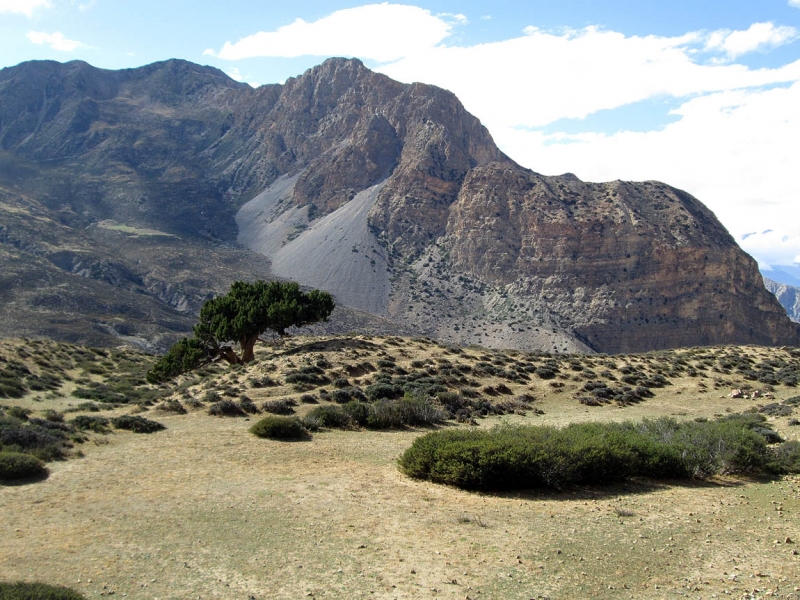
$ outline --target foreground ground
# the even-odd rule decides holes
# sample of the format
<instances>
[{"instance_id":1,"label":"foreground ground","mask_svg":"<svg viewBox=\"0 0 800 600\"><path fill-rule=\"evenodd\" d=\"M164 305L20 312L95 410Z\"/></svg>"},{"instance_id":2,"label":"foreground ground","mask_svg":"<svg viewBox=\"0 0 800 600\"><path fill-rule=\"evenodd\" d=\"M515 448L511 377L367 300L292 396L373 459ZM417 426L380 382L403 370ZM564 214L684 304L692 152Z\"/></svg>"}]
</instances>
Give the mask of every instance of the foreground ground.
<instances>
[{"instance_id":1,"label":"foreground ground","mask_svg":"<svg viewBox=\"0 0 800 600\"><path fill-rule=\"evenodd\" d=\"M244 391L257 403L302 394L286 385L250 389L245 382L269 373L278 384L288 369L325 357L331 377L349 365L391 359L411 371L411 362L467 364L500 360L503 355L475 348L456 353L426 341L372 338L357 343L326 343L261 351L258 365L232 373L220 371L183 383L182 388L156 390L165 397L182 398L189 414L173 414L151 407L143 414L166 425L167 430L146 436L123 432L95 436L79 447L85 456L49 464L51 474L45 481L0 487L0 561L3 579L39 581L69 586L91 597L114 594L134 598L428 598L725 597L800 597L800 477L772 481L646 482L560 493L477 494L410 480L398 473L394 461L422 431L321 431L305 442L279 442L255 438L246 430L258 416L231 418L210 417L202 400L211 388L223 394ZM526 392L537 398L526 414L493 415L477 421L482 428L500 422L566 423L578 420L636 419L648 416L706 417L760 407L771 400L727 398L731 386L761 385L724 369L725 356L753 357L753 365L776 358L792 363L785 351L757 348L696 349L684 362L708 362L706 373L691 375L673 369L674 354L560 359L555 380L510 381L491 375L474 375L482 390L506 383L514 396ZM656 396L621 408L615 402L592 407L579 403L585 370L618 372L626 363L653 374L664 364L670 385L653 390ZM60 389L0 402L39 410L75 408L79 401L68 393L82 381L111 379L121 360L110 353L98 359L108 370L71 365L70 378ZM790 414L769 419L786 439L798 439L800 427L790 425ZM776 402L798 395L795 387L771 385ZM122 414L146 407L125 405L100 414ZM351 383L366 385L374 373L352 379ZM503 368L528 357L513 353ZM295 409L301 414L313 406L300 403ZM551 357L529 357L541 364Z\"/></svg>"}]
</instances>

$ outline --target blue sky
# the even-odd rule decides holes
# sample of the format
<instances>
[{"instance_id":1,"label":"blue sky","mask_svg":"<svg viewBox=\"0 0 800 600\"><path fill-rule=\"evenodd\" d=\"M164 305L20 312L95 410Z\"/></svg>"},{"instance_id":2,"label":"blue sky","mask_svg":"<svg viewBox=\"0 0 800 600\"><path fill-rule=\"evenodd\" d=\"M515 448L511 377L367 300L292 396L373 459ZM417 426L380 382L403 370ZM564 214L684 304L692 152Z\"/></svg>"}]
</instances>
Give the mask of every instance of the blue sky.
<instances>
[{"instance_id":1,"label":"blue sky","mask_svg":"<svg viewBox=\"0 0 800 600\"><path fill-rule=\"evenodd\" d=\"M104 0L0 0L0 68L31 59L84 60L100 68L127 68L175 57L216 66L235 78L255 85L283 81L332 56L357 56L372 68L401 81L423 81L450 89L487 126L502 149L520 164L546 174L571 172L588 181L658 179L691 192L707 204L760 265L800 263L800 0L613 0L471 1L429 1L408 3L328 2L273 3L233 0L224 3L182 0L123 2Z\"/></svg>"}]
</instances>

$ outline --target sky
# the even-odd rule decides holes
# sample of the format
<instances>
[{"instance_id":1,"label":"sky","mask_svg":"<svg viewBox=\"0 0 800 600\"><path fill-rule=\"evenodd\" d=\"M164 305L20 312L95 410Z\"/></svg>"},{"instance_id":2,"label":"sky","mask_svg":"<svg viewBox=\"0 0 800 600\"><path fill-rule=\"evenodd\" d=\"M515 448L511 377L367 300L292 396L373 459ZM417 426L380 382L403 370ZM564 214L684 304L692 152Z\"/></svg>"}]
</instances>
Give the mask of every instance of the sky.
<instances>
[{"instance_id":1,"label":"sky","mask_svg":"<svg viewBox=\"0 0 800 600\"><path fill-rule=\"evenodd\" d=\"M473 0L434 0L405 3L328 1L282 3L247 0L180 0L123 2L107 0L0 0L0 68L35 59L84 60L100 68L130 68L173 57L218 67L233 78L254 85L281 83L332 56L357 57L372 69L404 82L422 81L451 90L490 131L499 147L519 164L546 175L570 172L587 181L658 180L688 191L709 206L745 250L755 257L767 275L770 265L800 264L800 0L531 0L524 2Z\"/></svg>"}]
</instances>

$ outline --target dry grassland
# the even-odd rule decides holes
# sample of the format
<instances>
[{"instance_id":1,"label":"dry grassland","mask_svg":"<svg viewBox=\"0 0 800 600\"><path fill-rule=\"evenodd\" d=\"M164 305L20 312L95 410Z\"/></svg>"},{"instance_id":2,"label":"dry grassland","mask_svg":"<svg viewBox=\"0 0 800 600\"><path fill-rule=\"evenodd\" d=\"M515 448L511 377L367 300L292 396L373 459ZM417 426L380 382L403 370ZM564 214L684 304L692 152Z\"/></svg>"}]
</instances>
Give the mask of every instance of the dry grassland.
<instances>
[{"instance_id":1,"label":"dry grassland","mask_svg":"<svg viewBox=\"0 0 800 600\"><path fill-rule=\"evenodd\" d=\"M80 448L85 456L49 464L51 475L39 483L0 486L0 578L67 585L92 597L113 595L134 598L457 598L461 599L731 597L735 598L800 597L800 476L771 481L652 482L636 481L610 487L574 489L565 493L478 494L411 480L398 473L395 460L423 431L319 431L307 442L282 442L259 439L247 432L254 419L211 417L203 406L182 415L146 411L168 429L148 436L122 432L94 436ZM574 397L586 379L561 359L560 391L535 376L520 382L481 376L480 388L506 383L514 394L531 393L541 414L510 414L479 419L480 428L507 421L562 424L579 420L633 419L662 415L691 418L742 411L765 401L726 398L729 386L749 383L734 373L707 372L705 377L677 375L653 397L629 406L583 406ZM247 380L266 374L280 380L283 373L306 362L327 358L333 375L354 362L375 362L388 354L408 370L412 360L438 365L438 359L464 364L500 354L474 347L456 354L427 341L372 338L361 343L261 350L256 366L185 382L179 390L162 389L164 396L201 399L209 388L238 387L256 402L301 394L287 385L248 389ZM80 384L81 370L75 367L60 393L36 393L0 404L64 410L79 400L62 395ZM657 364L655 357L588 357L573 359L598 372L598 361ZM798 439L798 429L785 417L769 417L778 432L788 439ZM735 351L761 360L786 354L778 349L744 348ZM795 389L777 384L773 389L777 401L798 395ZM122 406L101 414L127 414L132 407ZM732 350L720 348L696 351L724 355ZM111 372L82 377L114 378ZM354 379L365 386L371 374ZM312 406L299 404L300 414ZM725 382L714 389L714 378Z\"/></svg>"}]
</instances>

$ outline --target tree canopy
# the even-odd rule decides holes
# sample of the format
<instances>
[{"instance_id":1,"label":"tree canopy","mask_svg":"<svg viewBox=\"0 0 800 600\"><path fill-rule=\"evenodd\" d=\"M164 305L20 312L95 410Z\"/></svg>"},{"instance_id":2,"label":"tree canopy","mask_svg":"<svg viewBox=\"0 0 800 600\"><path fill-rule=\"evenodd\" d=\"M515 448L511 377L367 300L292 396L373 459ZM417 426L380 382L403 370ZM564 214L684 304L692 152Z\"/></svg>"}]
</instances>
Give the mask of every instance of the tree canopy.
<instances>
[{"instance_id":1,"label":"tree canopy","mask_svg":"<svg viewBox=\"0 0 800 600\"><path fill-rule=\"evenodd\" d=\"M164 381L207 361L222 358L232 364L251 362L254 358L254 346L261 335L270 329L281 337L286 336L286 330L293 326L298 327L327 320L336 305L330 293L314 290L304 293L296 282L258 281L252 283L239 281L233 283L228 293L206 301L201 309L198 323L193 327L194 338L185 338L173 346L148 374L148 382ZM241 356L232 347L233 342L239 345Z\"/></svg>"}]
</instances>

